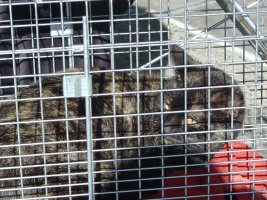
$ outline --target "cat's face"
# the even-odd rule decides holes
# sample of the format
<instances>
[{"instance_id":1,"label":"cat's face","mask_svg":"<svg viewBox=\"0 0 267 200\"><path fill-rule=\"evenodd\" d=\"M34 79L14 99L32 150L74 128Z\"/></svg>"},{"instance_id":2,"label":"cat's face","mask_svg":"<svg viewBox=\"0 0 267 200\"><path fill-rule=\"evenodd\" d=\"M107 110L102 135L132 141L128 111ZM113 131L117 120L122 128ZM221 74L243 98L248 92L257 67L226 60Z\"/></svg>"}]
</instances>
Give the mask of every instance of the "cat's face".
<instances>
[{"instance_id":1,"label":"cat's face","mask_svg":"<svg viewBox=\"0 0 267 200\"><path fill-rule=\"evenodd\" d=\"M178 151L183 154L193 154L197 157L192 156L192 162L205 162L210 159L209 152L219 151L223 144L228 141L237 137L238 131L236 130L242 126L244 115L244 110L241 108L244 104L244 98L239 86L230 86L236 84L236 82L232 82L232 78L223 72L212 67L210 69L206 68L201 68L191 67L187 69L186 78L184 78L184 68L175 72L180 74L180 80L175 80L177 89L175 89L165 94L165 99L172 99L165 104L164 129L164 139L165 145L172 145L171 151ZM173 86L167 82L166 86L169 90Z\"/></svg>"}]
</instances>

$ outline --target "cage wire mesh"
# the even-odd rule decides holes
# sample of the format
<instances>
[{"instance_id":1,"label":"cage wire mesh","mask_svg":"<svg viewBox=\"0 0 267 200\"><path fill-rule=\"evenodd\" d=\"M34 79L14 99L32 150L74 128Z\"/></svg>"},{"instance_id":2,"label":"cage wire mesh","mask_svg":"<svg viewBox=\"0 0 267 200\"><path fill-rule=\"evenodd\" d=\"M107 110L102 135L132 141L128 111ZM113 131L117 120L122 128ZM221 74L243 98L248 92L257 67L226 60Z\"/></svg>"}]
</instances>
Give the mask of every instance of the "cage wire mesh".
<instances>
[{"instance_id":1,"label":"cage wire mesh","mask_svg":"<svg viewBox=\"0 0 267 200\"><path fill-rule=\"evenodd\" d=\"M77 0L25 0L15 1L1 0L0 5L0 87L1 91L0 112L0 199L220 199L267 199L266 187L267 181L266 147L267 147L266 68L267 30L266 25L267 9L264 1L244 0L141 0L91 0L87 1Z\"/></svg>"}]
</instances>

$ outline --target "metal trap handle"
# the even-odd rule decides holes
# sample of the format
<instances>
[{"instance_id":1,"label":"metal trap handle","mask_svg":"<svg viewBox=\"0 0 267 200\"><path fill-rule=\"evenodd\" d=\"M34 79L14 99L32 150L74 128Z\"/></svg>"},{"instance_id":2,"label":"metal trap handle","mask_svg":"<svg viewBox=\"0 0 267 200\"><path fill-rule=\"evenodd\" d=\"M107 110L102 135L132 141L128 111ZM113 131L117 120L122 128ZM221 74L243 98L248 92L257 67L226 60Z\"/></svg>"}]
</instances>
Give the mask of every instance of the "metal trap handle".
<instances>
[{"instance_id":1,"label":"metal trap handle","mask_svg":"<svg viewBox=\"0 0 267 200\"><path fill-rule=\"evenodd\" d=\"M263 38L264 37L262 32L256 28L256 26L254 23L242 8L235 0L216 0L217 2L223 10L227 13L232 13L228 15L230 16L229 17L236 25L236 26L239 30L244 36L258 35ZM258 44L259 54L263 60L267 60L267 44L266 40L262 39L263 40L258 40ZM256 51L257 46L257 42L254 40L249 40L249 42ZM231 14L236 12L236 14L235 15L231 15ZM232 17L235 16L235 18Z\"/></svg>"}]
</instances>

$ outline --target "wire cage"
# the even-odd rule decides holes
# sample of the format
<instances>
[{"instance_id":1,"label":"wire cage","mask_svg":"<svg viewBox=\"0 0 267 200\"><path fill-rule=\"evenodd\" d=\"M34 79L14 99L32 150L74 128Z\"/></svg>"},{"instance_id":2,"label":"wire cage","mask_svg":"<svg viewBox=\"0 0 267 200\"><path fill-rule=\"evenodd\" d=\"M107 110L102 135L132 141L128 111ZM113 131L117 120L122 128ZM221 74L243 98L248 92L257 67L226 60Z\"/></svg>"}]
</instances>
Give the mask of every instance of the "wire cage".
<instances>
[{"instance_id":1,"label":"wire cage","mask_svg":"<svg viewBox=\"0 0 267 200\"><path fill-rule=\"evenodd\" d=\"M217 199L221 200L248 199L260 200L267 199L267 138L266 91L267 29L266 25L267 9L264 1L242 0L102 0L1 0L0 5L0 134L0 199L134 199Z\"/></svg>"}]
</instances>

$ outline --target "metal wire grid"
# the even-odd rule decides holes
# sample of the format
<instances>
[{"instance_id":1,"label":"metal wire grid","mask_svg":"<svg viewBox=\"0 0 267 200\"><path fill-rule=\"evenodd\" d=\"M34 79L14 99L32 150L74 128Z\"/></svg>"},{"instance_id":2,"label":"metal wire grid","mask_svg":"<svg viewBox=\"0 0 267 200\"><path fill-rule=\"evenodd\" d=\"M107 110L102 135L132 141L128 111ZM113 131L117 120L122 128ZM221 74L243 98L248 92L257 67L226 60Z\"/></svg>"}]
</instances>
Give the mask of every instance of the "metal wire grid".
<instances>
[{"instance_id":1,"label":"metal wire grid","mask_svg":"<svg viewBox=\"0 0 267 200\"><path fill-rule=\"evenodd\" d=\"M233 79L241 81L239 85L243 90L246 100L246 119L245 124L238 139L249 144L265 157L266 151L266 131L265 110L266 82L265 78L266 66L260 55L258 46L260 41L264 41L266 34L266 28L264 24L266 16L266 8L263 1L237 1L255 23L258 31L255 35L243 36L231 20L227 20L227 15L215 1L203 1L199 2L174 0L150 1L135 1L136 7L132 7L126 15L111 17L109 29L110 33L93 33L90 28L89 37L90 65L94 66L94 56L104 53L100 50L109 49L111 69L117 69L136 73L137 68L156 67L160 68L166 66L167 60L165 56L170 44L176 44L185 47L185 52L194 57L207 67L213 64L217 67L226 71ZM88 183L85 169L73 172L71 166L95 166L83 159L72 162L72 155L79 154L82 158L87 155L87 149L74 149L78 146L82 146L88 141L85 137L71 140L66 133L66 139L55 141L47 141L47 134L44 129L47 122L54 121L64 122L68 134L68 124L76 120L84 120L86 116L69 118L67 99L61 96L45 97L39 96L33 98L29 95L25 100L31 101L36 100L40 101L40 119L27 121L27 123L37 123L41 126L40 137L33 143L23 142L19 127L26 122L19 121L19 112L13 122L1 122L2 128L13 123L17 128L16 139L14 144L1 143L1 152L5 151L10 147L15 147L18 153L12 156L20 161L16 166L8 166L9 170L15 169L19 171L19 177L1 177L0 182L17 180L17 186L9 188L1 188L2 199L7 194L7 199L14 198L9 196L13 191L19 198L26 199L80 198L89 196L85 189L80 193L75 193L75 188L87 187ZM1 51L1 61L12 61L12 70L16 72L14 64L25 58L34 60L33 69L34 74L22 75L16 73L6 76L2 76L0 80L13 79L10 85L1 86L3 90L12 87L15 98L3 99L2 104L6 102L14 102L17 112L21 101L17 98L20 85L18 80L27 77L32 77L36 80L41 80L45 77L52 76L58 70L64 70L69 67L77 66L75 57L80 57L81 61L77 61L78 65L83 65L83 40L81 31L76 35L67 39L64 34L55 39L50 34L43 36L37 32L42 27L50 28L59 25L61 29L69 24L82 24L82 19L67 22L63 16L63 9L66 9L67 1L28 1L8 2L2 1L0 6L10 9L17 5L34 5L30 8L35 10L35 17L38 18L37 11L39 4L60 4L60 17L55 19L49 18L47 22L33 20L34 16L30 17L30 23L24 23L19 19L2 20L6 24L2 26L2 30L10 30L2 42L11 41L11 49ZM64 98L65 117L54 119L45 119L44 101ZM16 39L15 29L20 27L29 28L31 34L22 39ZM65 160L61 163L46 164L49 158L58 155L65 155ZM102 44L93 44L93 37L106 36L110 39L110 43ZM54 196L48 195L54 189L61 186L67 190L68 194ZM44 170L41 175L25 176L23 172L25 168L30 169ZM66 176L67 182L48 185L50 178ZM50 152L46 149L55 144L62 144L64 151L60 152ZM42 59L50 59L48 63L52 70L41 74L37 73L43 70ZM54 174L49 174L49 170L56 166L68 166L64 173L56 170ZM27 186L23 183L31 179L42 179L42 184ZM32 45L26 49L19 48L15 45L28 39ZM40 147L34 154L25 155L22 150L27 148ZM26 158L40 159L44 162L27 165ZM115 109L112 115L94 117L90 119L109 118L115 122ZM115 147L111 149L93 150L93 152L99 152L112 151L117 152L121 149ZM141 108L137 105L137 112L132 114L138 118L142 117ZM51 42L49 46L42 47L42 40L47 40ZM27 191L36 191L36 196L27 196ZM92 177L91 190L100 183L94 182ZM114 89L108 94L113 95L115 105L116 99ZM89 22L89 26L98 21L92 18ZM88 197L97 198L100 194L95 193ZM252 49L250 41L254 41L256 49ZM1 155L2 160L9 159L8 155ZM186 197L171 197L166 199L182 199ZM105 171L93 171L94 176ZM75 1L89 4L94 1ZM114 173L118 176L120 169L115 169ZM39 81L38 87L43 89L43 84ZM60 40L59 44L54 44L54 40ZM1 167L1 174L5 173L5 169ZM114 180L114 182L117 188L119 181ZM233 198L230 194L232 189L229 190L229 199ZM90 9L86 13L90 19ZM218 27L213 25L223 21ZM181 186L188 189L191 187L187 185ZM100 160L93 163L98 163L105 162ZM114 131L114 136L117 128L115 124ZM94 92L95 96L103 96ZM108 139L116 141L116 137ZM82 182L72 182L80 179ZM161 198L165 196L164 189ZM206 197L212 199L212 194ZM121 192L117 192L117 199ZM234 16L239 13L230 13ZM58 69L57 63L61 63ZM126 118L131 114L125 114ZM164 113L159 112L163 117ZM141 134L135 137L140 138ZM257 198L252 194L253 199ZM191 177L186 175L186 179ZM111 6L110 11L114 10Z\"/></svg>"}]
</instances>

